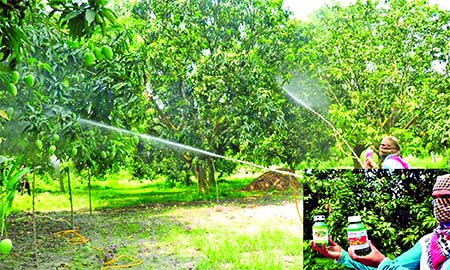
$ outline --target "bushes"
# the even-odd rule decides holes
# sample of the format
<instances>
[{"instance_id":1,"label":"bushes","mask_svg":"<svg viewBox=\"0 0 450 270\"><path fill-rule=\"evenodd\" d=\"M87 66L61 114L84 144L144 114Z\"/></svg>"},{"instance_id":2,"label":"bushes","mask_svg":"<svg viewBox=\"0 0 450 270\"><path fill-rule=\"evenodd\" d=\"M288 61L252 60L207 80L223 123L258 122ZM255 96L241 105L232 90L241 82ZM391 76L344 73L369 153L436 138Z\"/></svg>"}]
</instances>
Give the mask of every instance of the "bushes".
<instances>
[{"instance_id":1,"label":"bushes","mask_svg":"<svg viewBox=\"0 0 450 270\"><path fill-rule=\"evenodd\" d=\"M7 219L10 214L12 210L12 206L17 189L20 183L21 179L25 174L29 172L28 168L21 167L21 157L14 159L10 159L0 155L0 238L2 238L6 230L6 225Z\"/></svg>"},{"instance_id":2,"label":"bushes","mask_svg":"<svg viewBox=\"0 0 450 270\"><path fill-rule=\"evenodd\" d=\"M450 172L443 170L398 170L394 171L382 170L313 170L307 173L307 182L304 186L304 238L306 243L304 249L305 269L339 269L337 265L330 259L324 261L320 254L316 254L308 245L312 237L313 216L319 214L326 215L330 234L336 242L346 250L348 248L346 228L348 224L347 217L353 215L360 215L368 230L369 238L380 251L391 257L395 257L409 249L421 236L431 232L437 223L433 215L431 200L432 190L436 177Z\"/></svg>"}]
</instances>

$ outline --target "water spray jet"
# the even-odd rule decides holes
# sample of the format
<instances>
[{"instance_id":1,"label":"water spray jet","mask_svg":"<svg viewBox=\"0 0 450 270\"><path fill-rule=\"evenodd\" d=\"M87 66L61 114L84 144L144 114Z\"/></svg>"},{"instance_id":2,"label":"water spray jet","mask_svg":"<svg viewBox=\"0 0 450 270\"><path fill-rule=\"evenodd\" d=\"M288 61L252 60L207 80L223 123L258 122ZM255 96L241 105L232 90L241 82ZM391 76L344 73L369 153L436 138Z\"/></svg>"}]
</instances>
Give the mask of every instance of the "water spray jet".
<instances>
[{"instance_id":1,"label":"water spray jet","mask_svg":"<svg viewBox=\"0 0 450 270\"><path fill-rule=\"evenodd\" d=\"M240 163L267 171L270 171L286 175L289 175L301 179L300 175L287 171L280 170L267 168L267 167L253 163L245 161L224 156L190 146L178 143L173 142L168 140L146 134L139 133L105 124L90 120L80 118L79 121L81 123L99 127L105 129L111 130L126 134L137 136L145 140L149 140L160 143L170 146L174 148L178 148L186 150L200 154L217 158L220 158L234 162Z\"/></svg>"},{"instance_id":2,"label":"water spray jet","mask_svg":"<svg viewBox=\"0 0 450 270\"><path fill-rule=\"evenodd\" d=\"M283 89L287 94L289 96L295 101L310 111L317 116L332 128L333 132L340 138L349 149L362 168L364 167L364 166L357 154L356 154L352 148L345 139L332 124L330 121L329 121L324 117L309 106L304 102L298 98L292 93L286 89L284 87Z\"/></svg>"},{"instance_id":3,"label":"water spray jet","mask_svg":"<svg viewBox=\"0 0 450 270\"><path fill-rule=\"evenodd\" d=\"M91 125L106 129L115 131L126 134L137 136L143 139L161 143L170 146L174 148L179 148L201 154L217 158L220 158L234 162L240 163L267 171L275 172L280 174L292 176L298 179L301 179L300 175L291 172L268 168L257 164L224 156L189 146L177 143L164 139L145 134L143 134L120 128L108 125L90 120L79 118L80 123L85 124ZM291 178L291 185L293 192L294 199L298 216L302 225L303 223L303 219L298 202L298 199L294 184L294 179ZM303 198L303 192L302 181L300 181L301 185L300 193L299 194L300 198Z\"/></svg>"}]
</instances>

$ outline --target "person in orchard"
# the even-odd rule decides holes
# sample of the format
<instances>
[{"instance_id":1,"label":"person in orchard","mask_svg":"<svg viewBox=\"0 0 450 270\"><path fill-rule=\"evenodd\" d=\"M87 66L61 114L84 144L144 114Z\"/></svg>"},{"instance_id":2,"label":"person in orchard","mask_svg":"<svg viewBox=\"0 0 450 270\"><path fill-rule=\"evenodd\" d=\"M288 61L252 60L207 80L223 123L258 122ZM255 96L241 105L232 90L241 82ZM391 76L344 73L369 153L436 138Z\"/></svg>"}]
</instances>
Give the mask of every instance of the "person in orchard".
<instances>
[{"instance_id":1,"label":"person in orchard","mask_svg":"<svg viewBox=\"0 0 450 270\"><path fill-rule=\"evenodd\" d=\"M430 233L424 236L410 249L396 258L391 259L382 254L373 244L370 244L371 249L371 253L365 256L357 256L353 250L349 248L347 252L330 238L328 247L324 244L318 245L312 241L311 244L312 249L326 257L334 259L336 262L352 269L406 270L450 270L450 174L445 174L437 177L436 181L433 187L432 196L433 212L435 217L438 222L438 226Z\"/></svg>"},{"instance_id":2,"label":"person in orchard","mask_svg":"<svg viewBox=\"0 0 450 270\"><path fill-rule=\"evenodd\" d=\"M382 139L379 148L379 153L381 164L381 169L409 169L409 165L402 157L400 153L401 148L400 147L399 142L397 138L393 136L387 136ZM377 169L378 167L372 156L366 155L364 166L367 169Z\"/></svg>"}]
</instances>

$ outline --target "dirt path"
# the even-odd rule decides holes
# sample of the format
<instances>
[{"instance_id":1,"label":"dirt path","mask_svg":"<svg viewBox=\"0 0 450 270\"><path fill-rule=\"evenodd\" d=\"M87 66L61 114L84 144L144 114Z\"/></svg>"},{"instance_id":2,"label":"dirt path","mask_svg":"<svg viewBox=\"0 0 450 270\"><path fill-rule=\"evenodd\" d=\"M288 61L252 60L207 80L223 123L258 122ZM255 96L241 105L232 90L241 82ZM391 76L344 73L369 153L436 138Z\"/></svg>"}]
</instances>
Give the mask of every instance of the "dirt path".
<instances>
[{"instance_id":1,"label":"dirt path","mask_svg":"<svg viewBox=\"0 0 450 270\"><path fill-rule=\"evenodd\" d=\"M250 232L258 230L261 228L261 224L268 226L273 225L275 226L282 222L288 223L292 226L286 226L285 229L295 234L300 234L301 230L301 223L294 203L282 202L281 205L255 205L243 206L229 205L200 208L201 209L195 209L195 214L191 213L193 209L184 208L173 212L181 219L195 227L205 227L209 226L214 227L224 226L243 231L244 232Z\"/></svg>"}]
</instances>

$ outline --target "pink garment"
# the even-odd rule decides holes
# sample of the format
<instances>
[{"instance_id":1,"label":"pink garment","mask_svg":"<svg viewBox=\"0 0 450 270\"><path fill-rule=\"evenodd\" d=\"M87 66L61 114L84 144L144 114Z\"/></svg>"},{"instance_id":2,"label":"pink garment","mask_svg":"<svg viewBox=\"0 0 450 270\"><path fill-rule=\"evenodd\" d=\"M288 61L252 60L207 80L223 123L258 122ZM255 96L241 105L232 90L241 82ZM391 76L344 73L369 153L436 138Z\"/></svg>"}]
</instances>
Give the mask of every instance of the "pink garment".
<instances>
[{"instance_id":1,"label":"pink garment","mask_svg":"<svg viewBox=\"0 0 450 270\"><path fill-rule=\"evenodd\" d=\"M391 155L393 156L389 156L388 159L394 160L399 163L400 163L404 170L405 169L409 169L409 166L407 162L399 156L395 155Z\"/></svg>"},{"instance_id":2,"label":"pink garment","mask_svg":"<svg viewBox=\"0 0 450 270\"><path fill-rule=\"evenodd\" d=\"M443 255L440 248L438 244L438 234L434 233L431 242L430 251L432 266L433 264L433 269L439 269L440 265L446 260L446 256Z\"/></svg>"}]
</instances>

